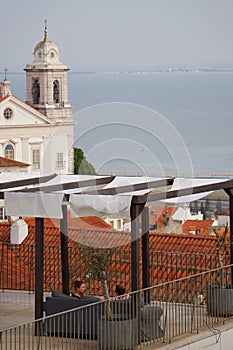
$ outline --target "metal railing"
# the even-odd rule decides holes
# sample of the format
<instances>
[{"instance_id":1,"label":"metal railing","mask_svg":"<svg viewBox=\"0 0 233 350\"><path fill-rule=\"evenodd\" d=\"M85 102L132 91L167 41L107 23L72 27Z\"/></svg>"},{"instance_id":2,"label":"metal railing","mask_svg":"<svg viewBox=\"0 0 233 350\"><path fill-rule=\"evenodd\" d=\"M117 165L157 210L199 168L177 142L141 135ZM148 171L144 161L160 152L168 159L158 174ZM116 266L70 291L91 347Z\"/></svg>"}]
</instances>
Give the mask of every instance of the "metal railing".
<instances>
[{"instance_id":1,"label":"metal railing","mask_svg":"<svg viewBox=\"0 0 233 350\"><path fill-rule=\"evenodd\" d=\"M150 284L155 285L182 277L195 274L218 267L219 265L219 259L217 255L192 253L150 251ZM31 291L35 291L35 245L2 243L0 241L0 289L18 290ZM126 291L130 291L131 281L131 251L126 249L112 249L108 254L108 273L110 295L114 295L116 281L126 287ZM61 250L59 246L44 246L44 291L58 290L62 288ZM68 247L70 281L71 283L77 276L83 278L90 274L87 268L80 258L82 248L78 247ZM86 282L88 290L90 294L102 293L102 287L100 282L90 278ZM230 256L222 256L223 265L228 265L230 262ZM140 271L142 264L140 251Z\"/></svg>"},{"instance_id":2,"label":"metal railing","mask_svg":"<svg viewBox=\"0 0 233 350\"><path fill-rule=\"evenodd\" d=\"M44 305L44 309L47 316L40 320L1 331L0 335L0 350L55 349L80 350L135 349L139 344L143 347L153 343L170 343L180 336L187 337L192 334L201 332L201 330L206 329L213 334L216 325L220 325L233 316L233 288L231 284L231 274L233 265L231 265L162 284L135 292L129 293L124 296L94 303L75 308L75 305L80 305L80 300L67 297L47 297Z\"/></svg>"}]
</instances>

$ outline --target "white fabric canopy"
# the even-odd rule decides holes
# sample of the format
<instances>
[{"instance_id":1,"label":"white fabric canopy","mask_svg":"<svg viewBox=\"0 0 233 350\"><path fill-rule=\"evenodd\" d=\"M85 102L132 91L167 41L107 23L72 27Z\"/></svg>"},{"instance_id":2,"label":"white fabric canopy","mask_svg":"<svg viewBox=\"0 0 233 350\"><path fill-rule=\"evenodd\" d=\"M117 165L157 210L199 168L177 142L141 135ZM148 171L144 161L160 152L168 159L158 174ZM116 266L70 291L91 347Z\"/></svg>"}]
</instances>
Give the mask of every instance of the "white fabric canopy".
<instances>
[{"instance_id":1,"label":"white fabric canopy","mask_svg":"<svg viewBox=\"0 0 233 350\"><path fill-rule=\"evenodd\" d=\"M128 186L129 188L126 192L115 195L76 195L74 194L70 195L71 214L73 217L82 216L94 216L114 218L130 218L130 208L132 197L136 195L140 196L152 192L153 188L148 188L150 187L150 183L158 181L165 180L164 178L150 177L125 177L117 176L112 182L104 186L103 189L119 188L123 186ZM146 189L140 190L134 190L133 185L139 184L143 184L144 182Z\"/></svg>"},{"instance_id":2,"label":"white fabric canopy","mask_svg":"<svg viewBox=\"0 0 233 350\"><path fill-rule=\"evenodd\" d=\"M163 180L167 178L149 177L115 177L113 181L107 176L75 175L59 175L45 183L37 185L33 185L29 188L36 190L33 192L12 192L12 188L5 190L5 203L7 215L18 216L26 216L58 218L62 218L62 202L64 194L70 193L70 204L72 212L72 216L95 216L115 218L119 217L126 218L130 218L130 208L132 197L151 193L155 193L165 192ZM178 204L185 203L199 199L213 192L211 191L195 194L191 194L193 188L200 186L226 182L228 179L206 179L176 178L171 188L168 192L176 190L190 189L190 195L164 200L162 202L173 204ZM36 175L31 174L21 175L11 174L9 175L0 175L1 182L22 178L32 178ZM103 189L106 194L99 195L91 194L99 188ZM120 193L114 195L118 188ZM113 194L109 195L111 188ZM91 191L90 195L86 192L84 191ZM147 202L147 206L153 203ZM158 184L163 187L157 188Z\"/></svg>"},{"instance_id":3,"label":"white fabric canopy","mask_svg":"<svg viewBox=\"0 0 233 350\"><path fill-rule=\"evenodd\" d=\"M26 172L1 172L0 175L0 183L8 182L11 181L15 181L28 179L37 177L42 176L46 176L46 174L41 175L39 172L32 173Z\"/></svg>"},{"instance_id":4,"label":"white fabric canopy","mask_svg":"<svg viewBox=\"0 0 233 350\"><path fill-rule=\"evenodd\" d=\"M174 198L169 199L161 200L161 202L172 204L176 204L189 203L189 202L198 200L207 196L212 193L214 192L212 191L204 192L195 194L191 194L192 190L192 188L203 185L207 185L217 183L225 182L227 180L225 179L205 179L179 178L175 178L173 184L171 188L168 192L175 190L182 190L180 189L190 188L190 195L182 196Z\"/></svg>"},{"instance_id":5,"label":"white fabric canopy","mask_svg":"<svg viewBox=\"0 0 233 350\"><path fill-rule=\"evenodd\" d=\"M6 214L10 216L34 217L49 218L63 218L62 211L62 206L63 194L45 193L35 193L5 192L5 200Z\"/></svg>"},{"instance_id":6,"label":"white fabric canopy","mask_svg":"<svg viewBox=\"0 0 233 350\"><path fill-rule=\"evenodd\" d=\"M122 196L116 195L80 195L70 194L70 203L71 213L72 217L87 216L94 216L114 218L119 218L117 217L126 218L130 218L130 207L132 196L120 195Z\"/></svg>"}]
</instances>

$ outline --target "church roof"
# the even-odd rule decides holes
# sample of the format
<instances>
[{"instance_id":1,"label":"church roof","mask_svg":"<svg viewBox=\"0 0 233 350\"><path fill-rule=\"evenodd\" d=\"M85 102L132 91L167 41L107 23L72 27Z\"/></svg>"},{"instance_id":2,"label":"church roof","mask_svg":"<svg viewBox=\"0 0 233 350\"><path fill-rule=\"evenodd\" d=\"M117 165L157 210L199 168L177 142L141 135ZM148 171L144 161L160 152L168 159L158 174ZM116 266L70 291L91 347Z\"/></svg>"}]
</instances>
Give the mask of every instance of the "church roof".
<instances>
[{"instance_id":1,"label":"church roof","mask_svg":"<svg viewBox=\"0 0 233 350\"><path fill-rule=\"evenodd\" d=\"M45 24L44 34L44 38L35 46L33 56L34 54L34 58L33 65L38 65L36 66L43 67L46 65L47 69L48 67L47 65L57 66L56 65L60 66L62 65L63 66L59 59L59 51L57 45L52 41L48 39L47 20ZM29 68L29 70L31 65L27 65L26 70ZM64 68L66 67L65 65Z\"/></svg>"},{"instance_id":2,"label":"church roof","mask_svg":"<svg viewBox=\"0 0 233 350\"><path fill-rule=\"evenodd\" d=\"M0 103L4 100L8 98L10 96L3 96L5 97L0 96ZM1 94L1 89L0 92Z\"/></svg>"},{"instance_id":3,"label":"church roof","mask_svg":"<svg viewBox=\"0 0 233 350\"><path fill-rule=\"evenodd\" d=\"M19 98L13 95L8 95L4 97L1 97L0 95L0 104L4 102L4 101L8 99L8 102L12 102L15 103L22 108L26 109L27 110L42 121L47 123L48 124L53 124L53 122L43 114L32 106L25 102Z\"/></svg>"},{"instance_id":4,"label":"church roof","mask_svg":"<svg viewBox=\"0 0 233 350\"><path fill-rule=\"evenodd\" d=\"M24 166L24 167L31 166L29 164L22 162L6 158L0 156L0 167L9 167Z\"/></svg>"}]
</instances>

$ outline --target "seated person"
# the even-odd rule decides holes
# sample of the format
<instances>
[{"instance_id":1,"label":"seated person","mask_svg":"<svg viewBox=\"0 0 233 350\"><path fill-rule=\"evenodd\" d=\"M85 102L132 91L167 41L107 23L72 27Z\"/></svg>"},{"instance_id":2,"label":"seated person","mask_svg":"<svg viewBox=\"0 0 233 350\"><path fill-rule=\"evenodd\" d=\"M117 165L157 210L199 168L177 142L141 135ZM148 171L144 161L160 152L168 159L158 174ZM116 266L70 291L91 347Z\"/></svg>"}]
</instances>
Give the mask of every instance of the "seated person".
<instances>
[{"instance_id":1,"label":"seated person","mask_svg":"<svg viewBox=\"0 0 233 350\"><path fill-rule=\"evenodd\" d=\"M120 285L116 285L116 286L115 290L118 297L117 299L126 299L130 298L130 295L125 295L126 291L124 287ZM144 301L142 297L140 297L140 307L144 307Z\"/></svg>"},{"instance_id":2,"label":"seated person","mask_svg":"<svg viewBox=\"0 0 233 350\"><path fill-rule=\"evenodd\" d=\"M77 297L75 298L81 299L85 297L85 295L84 295L86 287L84 281L79 280L75 280L73 284L74 292L70 295L73 297ZM98 298L102 301L106 299L102 296L95 296Z\"/></svg>"},{"instance_id":3,"label":"seated person","mask_svg":"<svg viewBox=\"0 0 233 350\"><path fill-rule=\"evenodd\" d=\"M120 285L116 285L115 292L116 290L117 295L120 295L118 296L123 295L125 294L125 288Z\"/></svg>"}]
</instances>

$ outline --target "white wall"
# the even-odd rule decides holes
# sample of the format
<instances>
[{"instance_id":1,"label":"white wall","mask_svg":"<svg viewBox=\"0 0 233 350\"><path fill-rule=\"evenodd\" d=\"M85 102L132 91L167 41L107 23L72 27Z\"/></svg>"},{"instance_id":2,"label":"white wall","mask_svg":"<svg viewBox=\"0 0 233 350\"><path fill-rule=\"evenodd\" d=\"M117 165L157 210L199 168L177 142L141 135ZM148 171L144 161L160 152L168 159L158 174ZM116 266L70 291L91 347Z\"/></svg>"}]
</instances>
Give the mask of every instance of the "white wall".
<instances>
[{"instance_id":1,"label":"white wall","mask_svg":"<svg viewBox=\"0 0 233 350\"><path fill-rule=\"evenodd\" d=\"M170 345L168 349L191 350L232 350L233 346L232 344L233 334L233 329L229 329L221 332L216 331L215 329L216 334L210 335L209 337L196 341L191 342L187 345L178 347L174 343L170 344ZM222 327L218 327L216 328L220 328Z\"/></svg>"}]
</instances>

